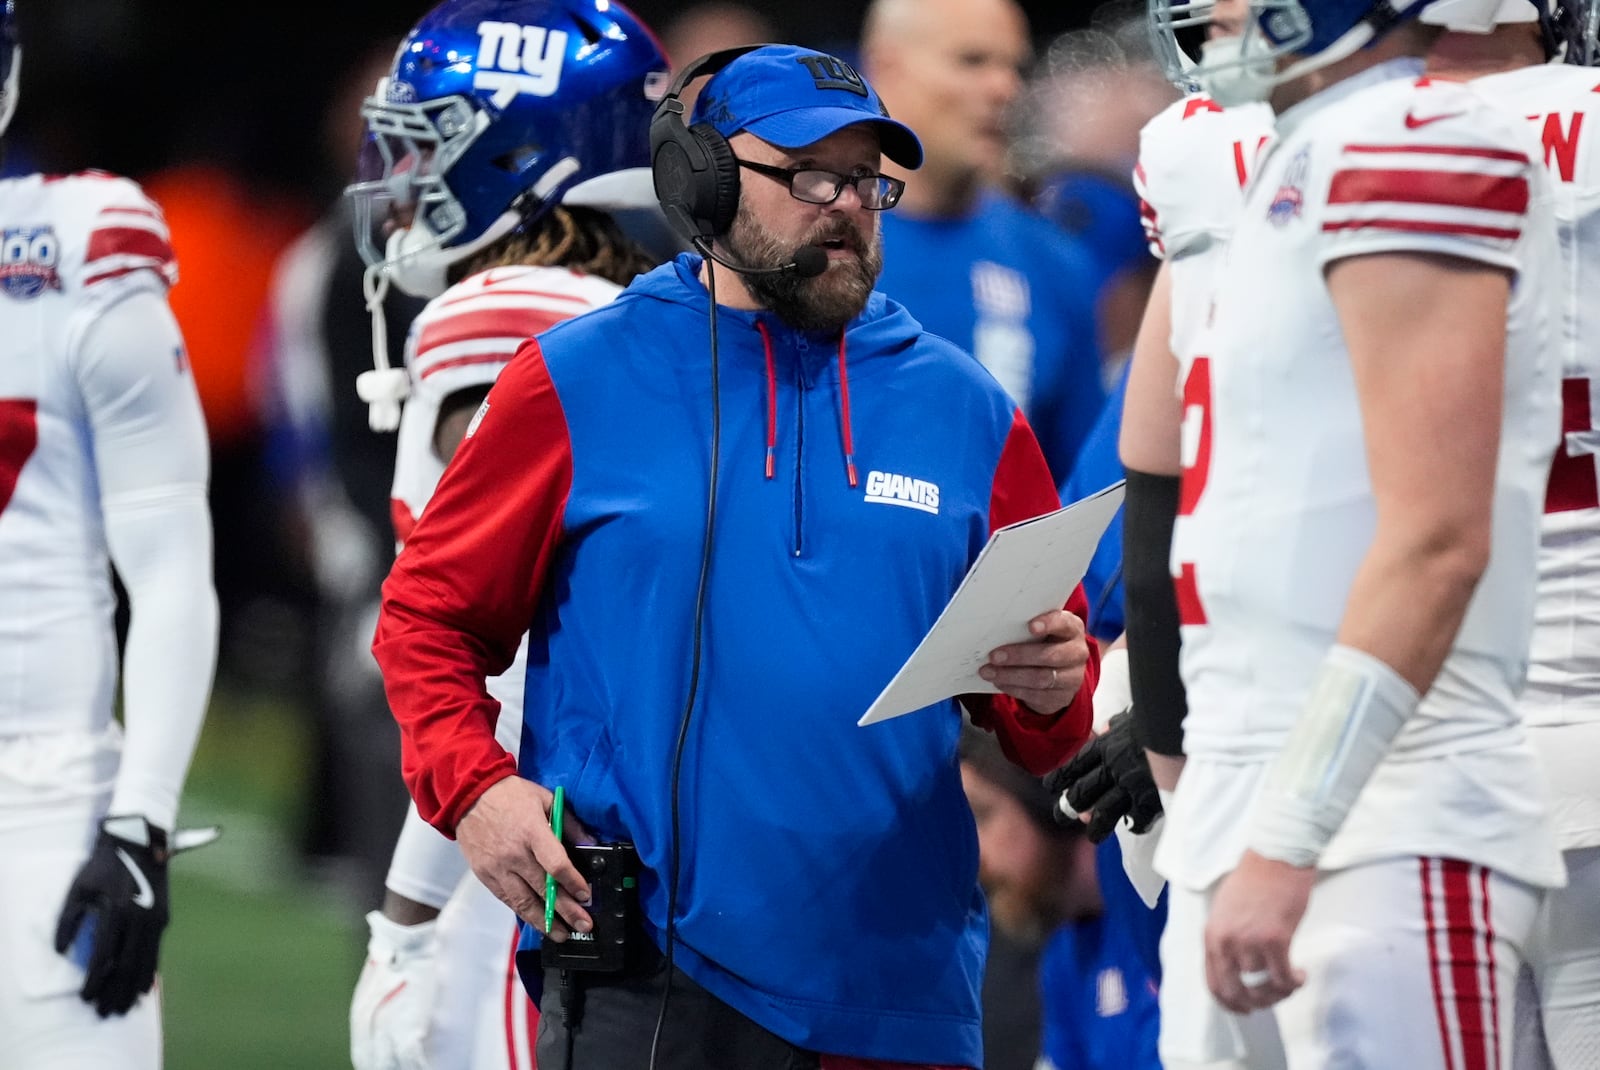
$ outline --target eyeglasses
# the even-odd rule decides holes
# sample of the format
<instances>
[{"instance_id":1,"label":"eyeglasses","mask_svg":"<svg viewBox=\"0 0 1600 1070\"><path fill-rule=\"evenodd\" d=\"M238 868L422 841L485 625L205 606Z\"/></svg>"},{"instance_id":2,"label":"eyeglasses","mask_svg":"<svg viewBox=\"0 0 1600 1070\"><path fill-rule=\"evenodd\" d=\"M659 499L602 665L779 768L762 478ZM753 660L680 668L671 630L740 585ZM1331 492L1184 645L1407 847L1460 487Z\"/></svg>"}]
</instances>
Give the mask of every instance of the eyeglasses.
<instances>
[{"instance_id":1,"label":"eyeglasses","mask_svg":"<svg viewBox=\"0 0 1600 1070\"><path fill-rule=\"evenodd\" d=\"M783 168L737 159L739 166L785 183L792 197L803 202L818 204L832 204L846 185L853 186L863 207L874 212L890 209L897 204L905 188L904 180L873 173L844 175L831 171L813 168Z\"/></svg>"}]
</instances>

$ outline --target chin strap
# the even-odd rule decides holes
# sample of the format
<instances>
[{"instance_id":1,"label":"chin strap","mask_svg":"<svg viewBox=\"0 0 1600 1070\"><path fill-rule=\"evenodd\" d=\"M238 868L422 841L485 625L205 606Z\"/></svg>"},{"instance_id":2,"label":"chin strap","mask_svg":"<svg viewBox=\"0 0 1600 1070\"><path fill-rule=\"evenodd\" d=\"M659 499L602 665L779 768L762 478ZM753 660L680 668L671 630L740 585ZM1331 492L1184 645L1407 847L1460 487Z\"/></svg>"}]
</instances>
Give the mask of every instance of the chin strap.
<instances>
[{"instance_id":1,"label":"chin strap","mask_svg":"<svg viewBox=\"0 0 1600 1070\"><path fill-rule=\"evenodd\" d=\"M371 315L374 368L363 372L357 378L356 389L360 398L369 404L369 426L374 431L387 432L396 430L399 424L402 403L409 394L409 379L405 369L391 367L388 358L388 336L383 304L389 288L389 279L381 264L368 267L363 277L363 290L367 309Z\"/></svg>"}]
</instances>

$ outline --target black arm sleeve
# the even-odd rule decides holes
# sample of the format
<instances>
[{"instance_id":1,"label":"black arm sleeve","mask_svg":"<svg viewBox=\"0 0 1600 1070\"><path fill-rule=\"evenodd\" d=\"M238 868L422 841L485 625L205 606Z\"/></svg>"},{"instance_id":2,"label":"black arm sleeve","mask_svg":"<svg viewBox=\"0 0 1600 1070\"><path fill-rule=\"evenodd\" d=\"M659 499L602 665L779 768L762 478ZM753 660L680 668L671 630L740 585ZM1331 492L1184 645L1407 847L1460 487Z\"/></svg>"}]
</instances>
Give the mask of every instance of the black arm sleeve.
<instances>
[{"instance_id":1,"label":"black arm sleeve","mask_svg":"<svg viewBox=\"0 0 1600 1070\"><path fill-rule=\"evenodd\" d=\"M1187 711L1186 695L1179 671L1179 622L1175 591L1169 565L1170 546L1179 499L1179 477L1154 475L1129 468L1127 472L1123 548L1126 626L1133 704L1134 736L1142 746L1161 755L1182 756L1182 724Z\"/></svg>"}]
</instances>

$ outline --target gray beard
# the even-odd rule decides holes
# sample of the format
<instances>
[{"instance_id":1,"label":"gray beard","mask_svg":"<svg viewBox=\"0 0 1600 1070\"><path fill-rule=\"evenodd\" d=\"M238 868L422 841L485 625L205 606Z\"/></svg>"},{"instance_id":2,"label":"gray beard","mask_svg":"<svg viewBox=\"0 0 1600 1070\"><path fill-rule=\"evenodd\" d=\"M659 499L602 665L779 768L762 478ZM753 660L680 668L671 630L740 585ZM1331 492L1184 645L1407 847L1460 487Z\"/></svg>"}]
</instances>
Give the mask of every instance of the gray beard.
<instances>
[{"instance_id":1,"label":"gray beard","mask_svg":"<svg viewBox=\"0 0 1600 1070\"><path fill-rule=\"evenodd\" d=\"M870 234L864 234L848 223L820 224L806 239L792 246L785 245L749 213L741 202L735 221L723 240L736 261L751 268L775 268L791 262L795 251L804 244L815 244L832 237L853 237L859 251L857 260L830 261L828 271L811 279L789 274L738 277L752 299L772 311L782 322L803 332L836 333L862 313L883 266L881 241L876 225Z\"/></svg>"}]
</instances>

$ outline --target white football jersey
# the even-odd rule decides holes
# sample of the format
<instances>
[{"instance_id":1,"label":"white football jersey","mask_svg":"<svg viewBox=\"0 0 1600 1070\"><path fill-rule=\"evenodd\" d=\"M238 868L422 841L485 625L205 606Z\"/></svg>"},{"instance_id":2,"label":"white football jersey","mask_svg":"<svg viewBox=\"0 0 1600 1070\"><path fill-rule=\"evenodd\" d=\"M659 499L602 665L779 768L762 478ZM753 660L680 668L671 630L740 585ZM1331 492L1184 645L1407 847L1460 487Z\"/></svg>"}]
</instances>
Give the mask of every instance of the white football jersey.
<instances>
[{"instance_id":1,"label":"white football jersey","mask_svg":"<svg viewBox=\"0 0 1600 1070\"><path fill-rule=\"evenodd\" d=\"M1562 271L1553 296L1562 309L1556 338L1563 386L1563 420L1546 496L1540 564L1540 595L1524 707L1530 723L1600 722L1600 484L1595 453L1600 452L1600 217L1600 103L1600 71L1568 66L1538 66L1483 78L1473 83L1484 96L1517 115L1527 116L1543 143L1545 163L1555 181L1554 203L1562 255Z\"/></svg>"},{"instance_id":2,"label":"white football jersey","mask_svg":"<svg viewBox=\"0 0 1600 1070\"><path fill-rule=\"evenodd\" d=\"M1412 252L1447 255L1511 270L1516 276L1509 313L1505 395L1493 517L1492 555L1445 665L1322 858L1327 869L1398 855L1452 857L1481 864L1537 884L1560 881L1559 859L1537 785L1538 771L1515 707L1532 629L1538 525L1559 412L1558 369L1549 345L1546 302L1558 263L1550 187L1531 131L1462 84L1418 80L1419 64L1395 60L1340 83L1285 113L1250 188L1232 241L1203 352L1186 369L1185 468L1173 562L1183 623L1182 669L1189 697L1184 746L1190 759L1263 768L1287 738L1344 614L1354 576L1372 540L1376 520L1359 406L1341 326L1323 279L1328 264L1359 255ZM1237 807L1213 804L1215 828L1187 827L1176 871L1189 877L1221 875L1236 862L1245 834ZM1254 792L1255 777L1240 775L1235 789Z\"/></svg>"},{"instance_id":3,"label":"white football jersey","mask_svg":"<svg viewBox=\"0 0 1600 1070\"><path fill-rule=\"evenodd\" d=\"M411 387L399 428L391 507L397 543L403 544L442 476L445 465L433 448L433 439L442 402L454 392L492 384L524 342L562 321L609 303L621 290L613 282L560 267L507 266L480 272L459 282L429 302L410 327L405 356ZM516 715L509 734L503 717L500 739L513 753L520 730L526 654L525 639L511 668L488 684L492 695Z\"/></svg>"},{"instance_id":4,"label":"white football jersey","mask_svg":"<svg viewBox=\"0 0 1600 1070\"><path fill-rule=\"evenodd\" d=\"M1561 310L1556 338L1562 377L1562 423L1547 487L1539 563L1538 599L1528 675L1520 706L1545 764L1563 848L1600 845L1600 752L1594 749L1600 727L1600 486L1596 456L1600 451L1600 259L1600 125L1600 71L1571 66L1537 66L1478 79L1473 85L1487 98L1531 122L1543 145L1545 164L1555 183L1554 205L1563 262L1553 295Z\"/></svg>"},{"instance_id":5,"label":"white football jersey","mask_svg":"<svg viewBox=\"0 0 1600 1070\"><path fill-rule=\"evenodd\" d=\"M1172 351L1181 358L1191 354L1210 305L1213 278L1238 218L1244 192L1261 151L1272 135L1274 116L1267 104L1253 104L1224 110L1205 95L1191 95L1171 104L1149 121L1141 131L1139 160L1132 177L1141 201L1141 217L1152 254L1170 263L1172 303Z\"/></svg>"},{"instance_id":6,"label":"white football jersey","mask_svg":"<svg viewBox=\"0 0 1600 1070\"><path fill-rule=\"evenodd\" d=\"M112 617L114 605L85 383L90 373L78 348L100 313L141 287L165 294L178 272L160 210L130 180L90 171L72 176L29 176L0 182L0 505L0 734L101 729L111 718L118 668ZM174 375L186 375L186 356L181 348L172 353ZM149 425L159 434L161 414L152 412ZM192 384L182 395L192 404Z\"/></svg>"}]
</instances>

